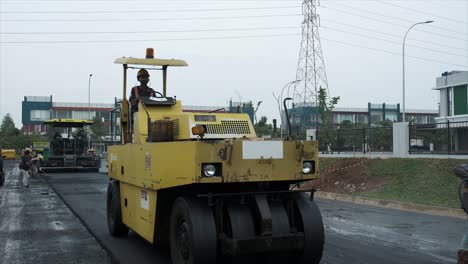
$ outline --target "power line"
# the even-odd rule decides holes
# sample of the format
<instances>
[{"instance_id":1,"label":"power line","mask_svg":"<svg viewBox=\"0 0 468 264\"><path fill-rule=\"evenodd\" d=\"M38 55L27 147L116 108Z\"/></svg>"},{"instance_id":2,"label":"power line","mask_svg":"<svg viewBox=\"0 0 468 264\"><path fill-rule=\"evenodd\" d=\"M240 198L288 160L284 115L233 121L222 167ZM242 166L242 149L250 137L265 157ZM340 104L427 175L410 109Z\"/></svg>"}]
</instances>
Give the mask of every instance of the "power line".
<instances>
[{"instance_id":1,"label":"power line","mask_svg":"<svg viewBox=\"0 0 468 264\"><path fill-rule=\"evenodd\" d=\"M260 15L238 16L230 16L208 17L200 17L178 18L141 18L121 19L123 18L115 19L56 19L1 19L0 21L7 22L104 22L127 21L167 21L172 20L170 21L177 20L197 20L220 19L226 19L249 18L256 18L273 17L277 17L300 16L303 14L275 14L271 15Z\"/></svg>"},{"instance_id":2,"label":"power line","mask_svg":"<svg viewBox=\"0 0 468 264\"><path fill-rule=\"evenodd\" d=\"M295 26L286 26L282 27L271 27L249 28L239 28L217 29L205 29L183 30L160 30L138 31L110 31L78 32L0 32L0 34L11 35L69 35L92 34L134 34L157 33L178 33L201 32L212 32L235 31L244 31L261 30L284 29L291 29L298 28ZM370 36L362 34L338 29L326 26L321 26L324 28L336 31L367 38L388 42L393 44L400 45L401 43L385 39ZM468 56L444 51L437 50L416 45L408 44L408 46L412 46L431 51L448 55L461 56L468 57ZM391 36L399 37L401 36L381 32L368 30L369 32L379 33Z\"/></svg>"},{"instance_id":3,"label":"power line","mask_svg":"<svg viewBox=\"0 0 468 264\"><path fill-rule=\"evenodd\" d=\"M65 35L88 34L131 34L154 33L175 33L198 32L205 32L228 31L240 31L247 30L245 31L256 30L260 30L283 29L297 29L297 26L286 26L282 27L271 27L249 28L238 28L216 29L205 29L183 30L160 30L138 31L92 31L83 32L85 31L79 32L0 32L0 34L15 35Z\"/></svg>"},{"instance_id":4,"label":"power line","mask_svg":"<svg viewBox=\"0 0 468 264\"><path fill-rule=\"evenodd\" d=\"M415 22L412 20L410 20L399 17L391 16L377 12L364 9L358 8L340 3L340 6L343 6L352 9L362 12L369 13L373 15L376 15L402 21L408 22L413 24ZM449 29L442 27L437 26L435 25L431 25L431 28L436 28L440 30L452 32L457 34L461 34L464 35L465 33L460 32Z\"/></svg>"},{"instance_id":5,"label":"power line","mask_svg":"<svg viewBox=\"0 0 468 264\"><path fill-rule=\"evenodd\" d=\"M285 26L283 27L273 27L251 28L239 28L217 29L207 29L185 30L159 30L137 31L98 31L62 32L0 32L0 34L9 35L68 35L91 34L134 34L157 33L173 33L196 32L205 32L228 31L240 31L244 30L248 31L253 30L260 30L283 29L287 29L298 28L295 26ZM331 20L326 20L326 22L341 25L354 27L363 30L374 33L382 34L394 37L401 38L401 36L399 35L379 31L355 25L351 25L346 23L342 23ZM411 40L421 42L428 43L439 46L453 49L457 49L465 51L465 49L451 46L444 45L439 43L424 40L414 39L409 39ZM329 27L327 27L333 30L340 31ZM449 54L451 53L444 52L444 54ZM353 34L347 31L344 33L348 33Z\"/></svg>"},{"instance_id":6,"label":"power line","mask_svg":"<svg viewBox=\"0 0 468 264\"><path fill-rule=\"evenodd\" d=\"M365 46L357 44L336 40L325 38L321 38L323 39L332 42L339 43L345 45L357 47L375 51L382 52L395 55L402 56L402 54L401 53L384 50ZM463 65L451 63L447 63L442 61L434 60L422 57L415 56L411 55L406 55L405 53L405 57L410 57L416 59L432 62L433 62L445 65L451 65L459 67L467 68L468 70L468 65Z\"/></svg>"},{"instance_id":7,"label":"power line","mask_svg":"<svg viewBox=\"0 0 468 264\"><path fill-rule=\"evenodd\" d=\"M455 19L442 16L432 13L418 10L413 8L402 6L396 4L383 1L377 1L383 4L396 7L407 10L411 10L411 11L428 15L439 18L459 23L468 24L468 22L463 21Z\"/></svg>"},{"instance_id":8,"label":"power line","mask_svg":"<svg viewBox=\"0 0 468 264\"><path fill-rule=\"evenodd\" d=\"M1 2L12 2L16 3L21 2L25 2L29 3L34 2L40 3L45 2L57 2L61 3L72 2L88 3L103 2L118 2L141 3L153 3L157 2L160 3L169 2L173 3L175 2L170 0L156 1L134 0L85 0L87 1L79 0L4 0ZM207 2L211 3L214 2L297 2L297 0L192 0L177 0L176 2L180 3ZM440 2L440 0L406 0L404 1L421 2ZM463 2L466 0L444 0L448 2ZM367 0L370 1L378 1L376 0ZM402 1L404 0L399 0Z\"/></svg>"},{"instance_id":9,"label":"power line","mask_svg":"<svg viewBox=\"0 0 468 264\"><path fill-rule=\"evenodd\" d=\"M217 11L228 11L251 10L259 10L276 9L295 8L299 8L302 6L278 6L274 7L251 7L229 8L225 8L203 9L188 9L166 10L142 10L108 11L65 11L0 11L0 13L11 14L90 14L125 13L154 13L177 12L194 12Z\"/></svg>"},{"instance_id":10,"label":"power line","mask_svg":"<svg viewBox=\"0 0 468 264\"><path fill-rule=\"evenodd\" d=\"M370 32L386 35L395 37L400 39L404 36L401 35L393 34L387 32L377 31L377 30L359 26L352 24L346 23L342 23L327 19L325 22L330 23L346 26L347 26L359 29ZM438 46L452 49L456 49L464 51L467 51L468 49L451 46L445 44L441 44L439 43L426 40L423 40L411 38L406 38L409 40L420 42L427 43Z\"/></svg>"},{"instance_id":11,"label":"power line","mask_svg":"<svg viewBox=\"0 0 468 264\"><path fill-rule=\"evenodd\" d=\"M143 39L109 40L70 40L48 41L1 41L0 44L44 44L73 43L107 43L130 42L140 42L163 41L168 41L191 40L205 40L226 39L249 38L277 37L280 36L291 36L302 35L300 34L272 34L270 35L261 35L239 36L216 37L190 38L178 38L156 39Z\"/></svg>"},{"instance_id":12,"label":"power line","mask_svg":"<svg viewBox=\"0 0 468 264\"><path fill-rule=\"evenodd\" d=\"M321 27L332 30L362 37L377 40L383 41L400 46L402 42L398 42L385 39L376 37L374 37L362 34L351 32L344 30L337 29L324 26ZM442 51L425 47L420 46L412 44L407 44L405 45L415 47L426 50L447 55L460 56L464 57L468 57L467 55L457 54L445 51Z\"/></svg>"},{"instance_id":13,"label":"power line","mask_svg":"<svg viewBox=\"0 0 468 264\"><path fill-rule=\"evenodd\" d=\"M87 40L57 41L0 41L0 44L75 44L82 43L80 44L89 43L120 43L143 42L173 41L209 40L236 39L264 38L269 37L299 36L303 34L298 33L296 34L283 34L261 35L239 36L216 37L196 38L178 38L156 39L148 39L114 40ZM321 38L328 41L342 44L366 49L401 56L401 53L384 50L347 42L331 39L325 38ZM463 65L451 63L410 55L406 55L404 56L427 61L447 65L451 65L459 67L468 68L468 65Z\"/></svg>"},{"instance_id":14,"label":"power line","mask_svg":"<svg viewBox=\"0 0 468 264\"><path fill-rule=\"evenodd\" d=\"M384 20L379 19L363 15L354 13L352 12L339 9L332 7L326 7L322 5L321 7L327 8L343 13L349 14L355 16L361 17L363 18L381 22L384 23L393 25L401 27L407 28L407 26L391 22ZM452 36L442 34L425 30L419 29L414 29L421 32L425 32L425 33L437 35L447 38L449 38L463 41L468 42L468 40L459 38Z\"/></svg>"}]
</instances>

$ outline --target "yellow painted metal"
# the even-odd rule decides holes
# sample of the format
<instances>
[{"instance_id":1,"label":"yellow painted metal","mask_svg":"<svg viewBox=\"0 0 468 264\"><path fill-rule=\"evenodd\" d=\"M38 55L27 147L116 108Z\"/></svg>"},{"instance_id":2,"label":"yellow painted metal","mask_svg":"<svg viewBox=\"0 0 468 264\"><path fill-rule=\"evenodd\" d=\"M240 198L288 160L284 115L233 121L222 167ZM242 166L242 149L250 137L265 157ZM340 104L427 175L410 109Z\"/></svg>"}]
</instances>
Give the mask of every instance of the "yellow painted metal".
<instances>
[{"instance_id":1,"label":"yellow painted metal","mask_svg":"<svg viewBox=\"0 0 468 264\"><path fill-rule=\"evenodd\" d=\"M120 193L122 208L122 217L123 223L130 227L148 241L153 243L154 235L156 204L156 191L142 188L122 182L120 184Z\"/></svg>"},{"instance_id":2,"label":"yellow painted metal","mask_svg":"<svg viewBox=\"0 0 468 264\"><path fill-rule=\"evenodd\" d=\"M201 125L207 126L208 130L204 137L206 139L216 139L240 137L255 138L256 136L255 130L248 115L243 113L203 113L183 112L181 102L177 100L175 105L162 107L150 107L146 106L148 113L142 110L134 113L134 132L133 143L141 143L146 142L148 127L148 114L151 121L162 120L174 120L175 140L197 139L197 136L193 135L191 131L192 126ZM215 117L216 121L196 121L199 117ZM144 106L140 103L138 109L143 109Z\"/></svg>"},{"instance_id":3,"label":"yellow painted metal","mask_svg":"<svg viewBox=\"0 0 468 264\"><path fill-rule=\"evenodd\" d=\"M1 154L3 158L3 159L8 160L14 160L16 157L16 153L14 149L3 149L1 150Z\"/></svg>"},{"instance_id":4,"label":"yellow painted metal","mask_svg":"<svg viewBox=\"0 0 468 264\"><path fill-rule=\"evenodd\" d=\"M182 60L172 59L159 59L157 58L153 59L135 58L127 57L129 58L123 57L115 60L114 63L118 64L137 65L159 66L185 67L189 65L186 62Z\"/></svg>"},{"instance_id":5,"label":"yellow painted metal","mask_svg":"<svg viewBox=\"0 0 468 264\"><path fill-rule=\"evenodd\" d=\"M150 143L141 140L133 144L128 144L108 147L108 158L109 176L114 179L119 180L123 186L122 197L137 197L140 190L154 191L150 211L156 211L156 191L163 189L185 185L204 183L262 182L263 181L292 181L314 179L318 178L318 147L316 141L279 141L283 146L283 159L268 158L250 159L244 159L242 142L253 139L245 138L241 139L206 141L179 141ZM154 231L154 226L148 226L158 220L156 215L154 222L139 219L148 219L149 215L134 202L127 205L122 201L125 224L151 242ZM222 163L222 177L207 178L202 175L202 163ZM304 160L316 162L316 169L314 174L302 174L302 165Z\"/></svg>"},{"instance_id":6,"label":"yellow painted metal","mask_svg":"<svg viewBox=\"0 0 468 264\"><path fill-rule=\"evenodd\" d=\"M275 139L265 140L257 137L253 126L247 114L239 113L190 113L182 111L182 105L179 100L173 105L143 105L141 101L138 107L139 111L134 114L133 130L129 126L129 105L124 96L121 107L122 141L122 145L108 146L108 177L120 181L121 191L121 203L124 223L147 240L153 243L157 218L155 214L157 206L156 196L160 190L186 185L246 182L270 182L279 181L296 182L318 178L319 165L318 160L318 145L316 141L295 141ZM172 120L174 125L174 141L166 142L148 142L148 120L152 122L159 120ZM187 66L186 61L153 59L120 58L114 62L124 64L124 72L127 64L162 66ZM201 166L206 163L220 164L222 177L204 177ZM243 149L250 142L262 141L273 149L274 155L254 148L251 153ZM201 124L206 130L203 140L192 134L191 127ZM303 161L311 161L315 163L315 171L311 174L302 174ZM149 200L148 204L142 205L142 191Z\"/></svg>"},{"instance_id":7,"label":"yellow painted metal","mask_svg":"<svg viewBox=\"0 0 468 264\"><path fill-rule=\"evenodd\" d=\"M121 137L121 143L124 144L129 141L130 135L129 116L130 118L130 106L129 101L124 98L121 102L120 113L120 120L122 136Z\"/></svg>"},{"instance_id":8,"label":"yellow painted metal","mask_svg":"<svg viewBox=\"0 0 468 264\"><path fill-rule=\"evenodd\" d=\"M114 179L147 189L158 190L183 185L200 183L231 182L250 182L271 181L318 179L318 158L317 143L313 141L304 141L300 146L294 141L282 141L284 158L280 159L265 158L253 159L243 159L242 141L248 139L233 139L235 140L201 141L181 141L137 144L128 144L120 146L108 146L108 152L109 176ZM222 163L222 177L210 178L202 176L201 163L216 163ZM313 174L302 174L302 163L307 160L315 162L317 171ZM228 154L223 158L220 152ZM299 154L301 148L303 148L302 154Z\"/></svg>"}]
</instances>

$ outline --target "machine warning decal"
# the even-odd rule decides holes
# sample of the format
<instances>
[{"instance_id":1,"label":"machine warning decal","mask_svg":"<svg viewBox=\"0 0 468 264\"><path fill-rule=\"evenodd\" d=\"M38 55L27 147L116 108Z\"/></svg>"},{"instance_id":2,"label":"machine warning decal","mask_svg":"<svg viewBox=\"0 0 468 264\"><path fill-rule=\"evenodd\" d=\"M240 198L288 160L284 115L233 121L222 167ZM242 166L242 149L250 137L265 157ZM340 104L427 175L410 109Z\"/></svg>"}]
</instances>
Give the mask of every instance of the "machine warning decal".
<instances>
[{"instance_id":1,"label":"machine warning decal","mask_svg":"<svg viewBox=\"0 0 468 264\"><path fill-rule=\"evenodd\" d=\"M196 122L197 121L208 121L215 122L216 120L216 116L214 115L195 115L194 117Z\"/></svg>"},{"instance_id":2,"label":"machine warning decal","mask_svg":"<svg viewBox=\"0 0 468 264\"><path fill-rule=\"evenodd\" d=\"M142 190L141 191L141 195L140 204L141 208L146 209L144 210L149 210L149 195L146 191Z\"/></svg>"},{"instance_id":3,"label":"machine warning decal","mask_svg":"<svg viewBox=\"0 0 468 264\"><path fill-rule=\"evenodd\" d=\"M146 169L150 169L151 167L151 156L149 152L146 152L145 157L145 167Z\"/></svg>"}]
</instances>

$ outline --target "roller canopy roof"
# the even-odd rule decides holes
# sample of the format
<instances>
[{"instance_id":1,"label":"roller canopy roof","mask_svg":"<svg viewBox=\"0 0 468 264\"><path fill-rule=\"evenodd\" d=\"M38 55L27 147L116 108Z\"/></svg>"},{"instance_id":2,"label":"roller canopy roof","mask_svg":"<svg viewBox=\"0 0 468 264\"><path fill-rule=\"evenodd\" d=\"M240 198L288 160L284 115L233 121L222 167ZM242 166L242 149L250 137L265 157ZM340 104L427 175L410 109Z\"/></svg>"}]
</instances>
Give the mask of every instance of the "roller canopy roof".
<instances>
[{"instance_id":1,"label":"roller canopy roof","mask_svg":"<svg viewBox=\"0 0 468 264\"><path fill-rule=\"evenodd\" d=\"M115 60L114 63L119 64L143 65L156 66L165 66L184 67L189 65L183 60L169 59L160 59L156 58L154 59L134 58L128 57L130 58L123 57Z\"/></svg>"}]
</instances>

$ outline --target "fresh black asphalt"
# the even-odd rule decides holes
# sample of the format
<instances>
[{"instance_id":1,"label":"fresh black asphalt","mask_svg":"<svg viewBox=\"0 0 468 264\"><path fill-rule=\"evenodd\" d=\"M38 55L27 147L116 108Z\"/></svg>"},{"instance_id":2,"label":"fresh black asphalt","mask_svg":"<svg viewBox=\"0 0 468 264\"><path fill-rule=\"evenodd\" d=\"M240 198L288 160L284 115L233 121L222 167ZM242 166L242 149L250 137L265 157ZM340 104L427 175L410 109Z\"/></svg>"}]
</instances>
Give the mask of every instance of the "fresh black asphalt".
<instances>
[{"instance_id":1,"label":"fresh black asphalt","mask_svg":"<svg viewBox=\"0 0 468 264\"><path fill-rule=\"evenodd\" d=\"M466 220L454 218L435 216L430 215L328 200L316 200L322 213L326 230L326 241L324 255L321 263L402 263L424 263L428 264L455 263L456 252L466 227ZM115 238L109 235L106 222L106 194L108 179L107 175L98 173L58 173L45 175L50 184L81 219L103 246L108 250L119 263L153 263L170 264L170 259L168 251L154 247L132 232L125 238Z\"/></svg>"}]
</instances>

